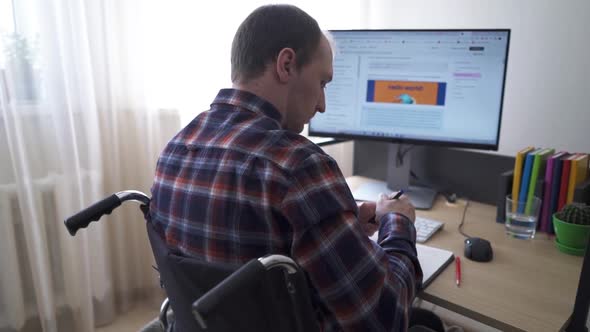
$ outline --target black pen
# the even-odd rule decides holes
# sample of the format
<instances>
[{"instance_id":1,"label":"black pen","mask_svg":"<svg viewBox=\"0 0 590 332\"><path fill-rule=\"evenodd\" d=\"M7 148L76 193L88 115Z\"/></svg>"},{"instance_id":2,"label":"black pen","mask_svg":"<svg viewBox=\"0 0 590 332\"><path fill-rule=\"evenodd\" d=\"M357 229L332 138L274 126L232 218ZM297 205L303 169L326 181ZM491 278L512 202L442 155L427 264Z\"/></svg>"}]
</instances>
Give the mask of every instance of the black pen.
<instances>
[{"instance_id":1,"label":"black pen","mask_svg":"<svg viewBox=\"0 0 590 332\"><path fill-rule=\"evenodd\" d=\"M388 198L392 200L398 199L403 195L404 191L403 190L399 190L401 191L397 192L395 196L391 198ZM369 223L376 224L376 222L374 218L373 218L369 220Z\"/></svg>"},{"instance_id":2,"label":"black pen","mask_svg":"<svg viewBox=\"0 0 590 332\"><path fill-rule=\"evenodd\" d=\"M392 200L397 199L399 199L404 192L405 191L401 190L400 191L396 193L396 195L392 198L391 198Z\"/></svg>"}]
</instances>

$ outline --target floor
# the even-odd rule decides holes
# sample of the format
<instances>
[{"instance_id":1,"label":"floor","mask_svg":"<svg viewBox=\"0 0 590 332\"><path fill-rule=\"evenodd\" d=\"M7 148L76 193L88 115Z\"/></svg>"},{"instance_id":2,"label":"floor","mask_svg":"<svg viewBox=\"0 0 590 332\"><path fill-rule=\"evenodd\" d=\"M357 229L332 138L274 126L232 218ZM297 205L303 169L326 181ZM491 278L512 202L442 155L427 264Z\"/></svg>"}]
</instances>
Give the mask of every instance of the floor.
<instances>
[{"instance_id":1,"label":"floor","mask_svg":"<svg viewBox=\"0 0 590 332\"><path fill-rule=\"evenodd\" d=\"M428 302L424 301L419 301L418 306L432 311L438 315L443 320L448 331L458 332L462 331L469 332L501 332L501 330L496 329L471 319Z\"/></svg>"},{"instance_id":2,"label":"floor","mask_svg":"<svg viewBox=\"0 0 590 332\"><path fill-rule=\"evenodd\" d=\"M158 313L158 308L151 305L146 304L144 305L140 305L125 314L118 317L112 324L102 327L96 329L96 332L134 332L138 331L150 321L157 317Z\"/></svg>"},{"instance_id":3,"label":"floor","mask_svg":"<svg viewBox=\"0 0 590 332\"><path fill-rule=\"evenodd\" d=\"M158 315L158 308L145 304L137 307L123 315L119 316L112 324L99 328L95 332L134 332L139 330ZM449 327L454 326L460 327L465 332L493 332L500 331L470 319L427 302L423 301L419 306L433 311L441 317ZM449 331L461 331L459 328L454 328Z\"/></svg>"}]
</instances>

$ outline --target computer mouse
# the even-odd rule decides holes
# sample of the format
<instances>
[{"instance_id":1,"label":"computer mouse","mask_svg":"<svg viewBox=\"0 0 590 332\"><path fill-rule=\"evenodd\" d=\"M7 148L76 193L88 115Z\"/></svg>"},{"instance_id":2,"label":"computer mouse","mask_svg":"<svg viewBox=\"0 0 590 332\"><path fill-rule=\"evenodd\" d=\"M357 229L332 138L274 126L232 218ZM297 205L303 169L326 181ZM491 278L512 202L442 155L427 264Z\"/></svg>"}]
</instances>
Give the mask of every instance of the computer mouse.
<instances>
[{"instance_id":1,"label":"computer mouse","mask_svg":"<svg viewBox=\"0 0 590 332\"><path fill-rule=\"evenodd\" d=\"M469 259L480 262L487 262L491 261L493 257L493 253L492 248L490 242L484 239L475 237L465 239L465 243L464 256Z\"/></svg>"}]
</instances>

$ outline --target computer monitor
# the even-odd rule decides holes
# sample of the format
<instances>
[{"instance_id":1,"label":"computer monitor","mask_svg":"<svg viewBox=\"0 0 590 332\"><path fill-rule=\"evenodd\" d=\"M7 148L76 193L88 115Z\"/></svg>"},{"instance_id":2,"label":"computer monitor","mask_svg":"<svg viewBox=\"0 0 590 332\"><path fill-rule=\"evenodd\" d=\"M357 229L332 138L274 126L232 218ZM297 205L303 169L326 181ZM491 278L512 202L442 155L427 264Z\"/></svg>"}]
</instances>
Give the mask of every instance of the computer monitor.
<instances>
[{"instance_id":1,"label":"computer monitor","mask_svg":"<svg viewBox=\"0 0 590 332\"><path fill-rule=\"evenodd\" d=\"M442 146L494 150L498 149L510 33L508 29L464 30L330 30L334 44L333 81L325 88L326 112L318 114L310 121L309 132L311 136L376 140L392 142L389 154L387 183L376 184L372 183L358 189L358 196L374 193L373 199L381 192L404 189L416 207L426 209L432 205L436 192L429 188L410 186L410 165L409 154L406 158L401 144Z\"/></svg>"}]
</instances>

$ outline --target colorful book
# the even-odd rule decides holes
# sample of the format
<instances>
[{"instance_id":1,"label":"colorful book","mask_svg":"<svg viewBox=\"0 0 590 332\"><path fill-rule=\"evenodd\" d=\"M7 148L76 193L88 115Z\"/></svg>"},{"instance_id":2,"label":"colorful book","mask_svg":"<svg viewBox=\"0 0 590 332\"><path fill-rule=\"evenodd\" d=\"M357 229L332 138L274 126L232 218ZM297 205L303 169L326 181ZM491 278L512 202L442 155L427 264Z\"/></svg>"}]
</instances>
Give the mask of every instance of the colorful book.
<instances>
[{"instance_id":1,"label":"colorful book","mask_svg":"<svg viewBox=\"0 0 590 332\"><path fill-rule=\"evenodd\" d=\"M514 200L519 197L519 192L521 181L524 159L528 153L534 150L534 147L529 146L517 152L515 159L515 163L513 175L512 192L512 199ZM515 203L513 206L513 212L516 212L517 205Z\"/></svg>"},{"instance_id":2,"label":"colorful book","mask_svg":"<svg viewBox=\"0 0 590 332\"><path fill-rule=\"evenodd\" d=\"M546 165L546 161L549 156L554 153L554 149L549 148L545 148L534 155L534 159L530 178L526 204L525 211L528 214L530 214L537 189L538 189L542 189L536 187L539 178L543 178L544 176ZM540 195L543 192L540 190Z\"/></svg>"},{"instance_id":3,"label":"colorful book","mask_svg":"<svg viewBox=\"0 0 590 332\"><path fill-rule=\"evenodd\" d=\"M558 159L565 155L568 152L562 151L556 153L552 155L547 159L544 179L543 198L539 220L539 229L540 231L549 233L551 224L551 193L553 185L553 173L555 166L557 158Z\"/></svg>"},{"instance_id":4,"label":"colorful book","mask_svg":"<svg viewBox=\"0 0 590 332\"><path fill-rule=\"evenodd\" d=\"M571 170L571 161L577 157L577 154L575 154L563 160L562 172L561 177L560 184L559 197L558 202L557 211L559 211L565 206L567 199L567 195L569 183L569 179Z\"/></svg>"},{"instance_id":5,"label":"colorful book","mask_svg":"<svg viewBox=\"0 0 590 332\"><path fill-rule=\"evenodd\" d=\"M552 217L555 212L557 212L559 196L559 193L561 185L561 178L564 159L570 158L571 154L567 153L561 157L557 158L554 162L554 166L552 178L552 184L550 202L550 210L548 211L549 225L548 233L554 234L553 221Z\"/></svg>"},{"instance_id":6,"label":"colorful book","mask_svg":"<svg viewBox=\"0 0 590 332\"><path fill-rule=\"evenodd\" d=\"M527 198L530 178L532 172L532 168L534 161L534 155L543 149L537 149L528 153L526 156L523 169L523 173L521 181L521 184L518 197L518 202L526 202ZM518 204L519 207L518 212L520 213L524 213L524 204Z\"/></svg>"},{"instance_id":7,"label":"colorful book","mask_svg":"<svg viewBox=\"0 0 590 332\"><path fill-rule=\"evenodd\" d=\"M587 153L579 153L576 158L571 160L571 165L569 181L566 202L566 204L573 202L575 187L579 184L586 180L587 176L588 168L589 158Z\"/></svg>"}]
</instances>

